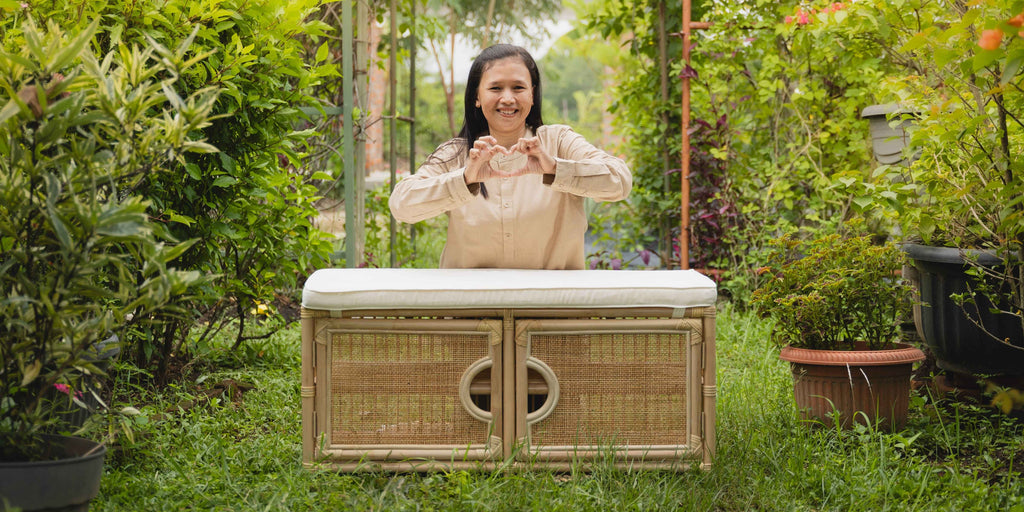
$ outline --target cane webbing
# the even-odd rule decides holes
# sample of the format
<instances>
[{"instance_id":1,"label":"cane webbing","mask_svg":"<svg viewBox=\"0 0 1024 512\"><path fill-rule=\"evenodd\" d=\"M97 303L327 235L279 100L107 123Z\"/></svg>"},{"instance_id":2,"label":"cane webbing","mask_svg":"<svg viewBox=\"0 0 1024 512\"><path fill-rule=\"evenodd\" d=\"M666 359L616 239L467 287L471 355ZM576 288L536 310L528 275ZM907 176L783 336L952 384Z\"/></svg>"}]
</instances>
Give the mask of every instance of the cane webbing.
<instances>
[{"instance_id":1,"label":"cane webbing","mask_svg":"<svg viewBox=\"0 0 1024 512\"><path fill-rule=\"evenodd\" d=\"M557 377L560 384L560 394L557 405L551 415L531 426L531 444L536 446L603 445L677 445L687 443L687 333L605 333L575 334L538 332L531 334L530 354L546 363Z\"/></svg>"},{"instance_id":2,"label":"cane webbing","mask_svg":"<svg viewBox=\"0 0 1024 512\"><path fill-rule=\"evenodd\" d=\"M484 333L467 333L394 332L383 331L368 333L335 332L331 338L331 444L371 444L462 445L485 443L489 432L489 425L470 416L459 402L459 385L463 372L474 362L488 355L488 335Z\"/></svg>"}]
</instances>

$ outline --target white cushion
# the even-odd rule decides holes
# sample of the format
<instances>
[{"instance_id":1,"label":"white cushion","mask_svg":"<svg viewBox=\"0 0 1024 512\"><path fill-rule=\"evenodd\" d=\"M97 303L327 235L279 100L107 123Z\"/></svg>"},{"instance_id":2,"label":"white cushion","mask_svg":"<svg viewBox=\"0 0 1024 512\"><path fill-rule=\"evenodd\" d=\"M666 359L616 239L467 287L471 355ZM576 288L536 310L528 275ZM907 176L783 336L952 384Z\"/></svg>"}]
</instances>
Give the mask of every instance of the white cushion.
<instances>
[{"instance_id":1,"label":"white cushion","mask_svg":"<svg viewBox=\"0 0 1024 512\"><path fill-rule=\"evenodd\" d=\"M694 270L578 270L454 269L322 269L313 273L304 285L302 304L307 309L336 311L358 309L431 309L520 308L622 308L647 307L685 308L714 305L717 297L716 283Z\"/></svg>"}]
</instances>

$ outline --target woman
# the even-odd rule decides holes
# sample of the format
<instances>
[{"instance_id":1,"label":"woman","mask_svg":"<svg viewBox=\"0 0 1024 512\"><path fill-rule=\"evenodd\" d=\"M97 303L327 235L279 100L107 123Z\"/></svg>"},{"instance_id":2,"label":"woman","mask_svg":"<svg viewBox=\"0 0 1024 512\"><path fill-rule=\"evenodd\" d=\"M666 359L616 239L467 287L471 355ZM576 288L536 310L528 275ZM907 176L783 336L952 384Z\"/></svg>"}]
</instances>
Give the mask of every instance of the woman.
<instances>
[{"instance_id":1,"label":"woman","mask_svg":"<svg viewBox=\"0 0 1024 512\"><path fill-rule=\"evenodd\" d=\"M510 45L495 45L484 50L471 66L465 92L465 121L458 137L441 145L414 174L402 180L394 190L388 203L395 218L409 224L445 213L449 215L447 243L441 257L440 268L582 269L584 265L584 235L588 225L583 205L585 196L602 201L615 201L627 198L633 181L625 162L596 148L565 125L544 125L541 118L541 83L537 64L525 49Z\"/></svg>"}]
</instances>

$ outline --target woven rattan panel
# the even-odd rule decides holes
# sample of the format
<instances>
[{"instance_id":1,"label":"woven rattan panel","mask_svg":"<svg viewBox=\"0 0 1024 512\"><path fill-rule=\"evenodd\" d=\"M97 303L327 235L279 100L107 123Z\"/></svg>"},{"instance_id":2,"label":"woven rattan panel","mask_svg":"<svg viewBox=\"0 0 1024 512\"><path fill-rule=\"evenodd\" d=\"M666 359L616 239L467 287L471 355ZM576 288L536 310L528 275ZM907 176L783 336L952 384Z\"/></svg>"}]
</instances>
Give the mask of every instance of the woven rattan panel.
<instances>
[{"instance_id":1,"label":"woven rattan panel","mask_svg":"<svg viewBox=\"0 0 1024 512\"><path fill-rule=\"evenodd\" d=\"M687 351L689 332L670 333L612 332L583 334L535 333L531 335L530 355L547 364L558 378L560 393L557 404L550 416L532 425L530 432L532 445L675 445L687 443Z\"/></svg>"},{"instance_id":2,"label":"woven rattan panel","mask_svg":"<svg viewBox=\"0 0 1024 512\"><path fill-rule=\"evenodd\" d=\"M459 385L462 374L472 363L488 355L488 335L484 333L381 332L334 332L331 337L330 386L331 444L351 445L375 444L458 445L487 442L489 426L469 415L459 402Z\"/></svg>"}]
</instances>

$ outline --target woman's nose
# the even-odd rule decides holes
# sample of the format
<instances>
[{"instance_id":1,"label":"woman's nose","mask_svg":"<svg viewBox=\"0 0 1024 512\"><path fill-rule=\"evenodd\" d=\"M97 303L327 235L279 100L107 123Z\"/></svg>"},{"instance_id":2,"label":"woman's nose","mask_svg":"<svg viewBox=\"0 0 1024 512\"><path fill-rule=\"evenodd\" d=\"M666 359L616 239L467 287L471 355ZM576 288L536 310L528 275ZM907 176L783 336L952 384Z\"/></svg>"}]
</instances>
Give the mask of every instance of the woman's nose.
<instances>
[{"instance_id":1,"label":"woman's nose","mask_svg":"<svg viewBox=\"0 0 1024 512\"><path fill-rule=\"evenodd\" d=\"M507 90L503 90L500 97L500 101L505 102L510 102L514 101L514 96L511 91L506 89Z\"/></svg>"}]
</instances>

